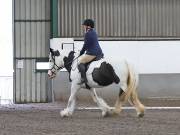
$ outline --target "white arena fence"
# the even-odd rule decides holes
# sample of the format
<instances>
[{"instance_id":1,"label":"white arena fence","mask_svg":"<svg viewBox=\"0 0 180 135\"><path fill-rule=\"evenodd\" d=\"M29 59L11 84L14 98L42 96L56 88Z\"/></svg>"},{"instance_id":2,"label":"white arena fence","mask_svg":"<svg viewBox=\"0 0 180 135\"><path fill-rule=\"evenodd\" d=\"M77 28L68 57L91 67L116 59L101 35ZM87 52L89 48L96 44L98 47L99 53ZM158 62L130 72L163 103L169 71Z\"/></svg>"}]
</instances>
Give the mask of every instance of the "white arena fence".
<instances>
[{"instance_id":1,"label":"white arena fence","mask_svg":"<svg viewBox=\"0 0 180 135\"><path fill-rule=\"evenodd\" d=\"M12 104L13 102L13 76L0 76L0 104Z\"/></svg>"}]
</instances>

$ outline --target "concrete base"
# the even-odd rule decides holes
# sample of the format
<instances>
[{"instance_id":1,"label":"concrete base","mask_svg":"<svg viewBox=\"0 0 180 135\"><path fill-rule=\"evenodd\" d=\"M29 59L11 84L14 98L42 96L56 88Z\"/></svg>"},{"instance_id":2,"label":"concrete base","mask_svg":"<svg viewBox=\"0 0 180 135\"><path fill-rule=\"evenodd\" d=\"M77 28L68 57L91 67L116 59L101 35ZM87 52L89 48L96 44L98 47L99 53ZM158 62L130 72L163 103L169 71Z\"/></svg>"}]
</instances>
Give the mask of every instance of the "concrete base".
<instances>
[{"instance_id":1,"label":"concrete base","mask_svg":"<svg viewBox=\"0 0 180 135\"><path fill-rule=\"evenodd\" d=\"M165 98L180 99L180 74L140 74L139 86L138 93L139 97L143 99L156 98ZM57 76L53 81L53 89L55 101L67 101L70 95L70 89L71 85L69 81L68 72L59 72ZM119 90L117 86L118 85L113 84L110 86L106 87L97 89L97 91L98 95L103 97L104 99L108 101L109 100L114 102L117 96L118 96ZM92 101L92 99L88 90L84 89L83 89L79 91L77 95L78 100L87 101L87 102Z\"/></svg>"}]
</instances>

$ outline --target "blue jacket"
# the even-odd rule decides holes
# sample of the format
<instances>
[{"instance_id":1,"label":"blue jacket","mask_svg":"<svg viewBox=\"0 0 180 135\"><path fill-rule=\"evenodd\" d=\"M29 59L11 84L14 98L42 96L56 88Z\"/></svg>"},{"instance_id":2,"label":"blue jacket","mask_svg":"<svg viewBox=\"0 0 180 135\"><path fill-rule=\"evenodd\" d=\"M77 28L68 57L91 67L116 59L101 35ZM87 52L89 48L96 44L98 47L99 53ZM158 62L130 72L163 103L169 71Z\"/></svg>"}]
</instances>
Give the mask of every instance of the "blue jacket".
<instances>
[{"instance_id":1,"label":"blue jacket","mask_svg":"<svg viewBox=\"0 0 180 135\"><path fill-rule=\"evenodd\" d=\"M86 54L90 55L99 56L103 55L102 50L98 42L98 37L96 31L93 29L89 29L85 34L84 40L84 44L81 51L80 50L80 55L84 54L85 50L86 52Z\"/></svg>"}]
</instances>

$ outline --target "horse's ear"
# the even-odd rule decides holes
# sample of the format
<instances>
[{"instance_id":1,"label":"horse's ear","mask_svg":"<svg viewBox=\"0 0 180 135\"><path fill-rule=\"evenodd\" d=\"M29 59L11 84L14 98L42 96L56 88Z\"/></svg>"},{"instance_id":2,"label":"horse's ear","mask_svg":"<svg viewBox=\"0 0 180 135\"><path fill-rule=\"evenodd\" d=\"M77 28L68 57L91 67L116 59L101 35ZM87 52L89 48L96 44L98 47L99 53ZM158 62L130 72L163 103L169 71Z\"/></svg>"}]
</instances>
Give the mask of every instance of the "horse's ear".
<instances>
[{"instance_id":1,"label":"horse's ear","mask_svg":"<svg viewBox=\"0 0 180 135\"><path fill-rule=\"evenodd\" d=\"M54 56L60 56L60 52L57 50L55 51L53 51Z\"/></svg>"},{"instance_id":2,"label":"horse's ear","mask_svg":"<svg viewBox=\"0 0 180 135\"><path fill-rule=\"evenodd\" d=\"M53 53L53 49L51 48L50 47L50 52Z\"/></svg>"},{"instance_id":3,"label":"horse's ear","mask_svg":"<svg viewBox=\"0 0 180 135\"><path fill-rule=\"evenodd\" d=\"M69 59L73 59L74 55L75 52L73 51L71 51L68 56Z\"/></svg>"}]
</instances>

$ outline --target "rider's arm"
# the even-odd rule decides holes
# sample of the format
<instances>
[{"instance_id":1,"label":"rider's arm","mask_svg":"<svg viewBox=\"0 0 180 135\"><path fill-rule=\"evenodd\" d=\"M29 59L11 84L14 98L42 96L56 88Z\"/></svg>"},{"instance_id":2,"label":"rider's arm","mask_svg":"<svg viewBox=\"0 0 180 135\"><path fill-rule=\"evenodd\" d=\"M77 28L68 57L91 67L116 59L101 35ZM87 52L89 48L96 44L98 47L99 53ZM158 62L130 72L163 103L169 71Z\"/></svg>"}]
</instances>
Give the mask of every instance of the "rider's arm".
<instances>
[{"instance_id":1,"label":"rider's arm","mask_svg":"<svg viewBox=\"0 0 180 135\"><path fill-rule=\"evenodd\" d=\"M92 41L91 40L91 36L88 32L87 34L86 32L84 40L84 44L80 52L80 55L84 54L84 53L90 46Z\"/></svg>"},{"instance_id":2,"label":"rider's arm","mask_svg":"<svg viewBox=\"0 0 180 135\"><path fill-rule=\"evenodd\" d=\"M80 52L80 57L83 53L84 55L85 49L85 44L84 44Z\"/></svg>"}]
</instances>

